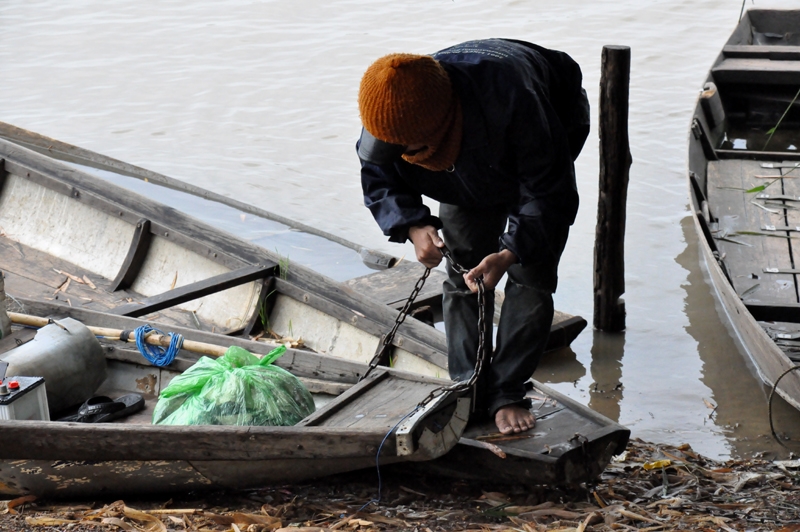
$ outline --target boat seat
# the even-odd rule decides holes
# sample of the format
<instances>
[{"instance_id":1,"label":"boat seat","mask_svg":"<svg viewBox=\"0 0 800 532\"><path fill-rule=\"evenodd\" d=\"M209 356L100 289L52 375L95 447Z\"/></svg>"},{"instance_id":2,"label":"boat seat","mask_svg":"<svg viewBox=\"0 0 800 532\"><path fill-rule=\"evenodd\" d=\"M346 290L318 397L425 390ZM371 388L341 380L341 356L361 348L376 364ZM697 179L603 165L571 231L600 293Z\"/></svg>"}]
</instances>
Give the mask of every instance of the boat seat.
<instances>
[{"instance_id":1,"label":"boat seat","mask_svg":"<svg viewBox=\"0 0 800 532\"><path fill-rule=\"evenodd\" d=\"M795 85L800 84L800 57L796 60L773 60L768 57L759 57L755 58L745 57L727 57L711 69L714 80L718 83L757 83L763 85Z\"/></svg>"},{"instance_id":2,"label":"boat seat","mask_svg":"<svg viewBox=\"0 0 800 532\"><path fill-rule=\"evenodd\" d=\"M758 45L728 45L723 48L723 55L727 58L748 58L778 60L800 60L800 46L780 46Z\"/></svg>"}]
</instances>

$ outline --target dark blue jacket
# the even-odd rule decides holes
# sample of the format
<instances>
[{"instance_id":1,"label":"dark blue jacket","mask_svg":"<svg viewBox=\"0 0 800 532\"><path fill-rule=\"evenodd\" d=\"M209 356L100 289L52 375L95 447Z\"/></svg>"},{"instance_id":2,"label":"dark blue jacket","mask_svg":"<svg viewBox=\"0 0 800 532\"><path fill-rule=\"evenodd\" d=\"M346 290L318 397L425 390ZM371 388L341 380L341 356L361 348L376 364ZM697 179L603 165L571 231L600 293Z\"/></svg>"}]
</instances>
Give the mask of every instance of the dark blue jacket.
<instances>
[{"instance_id":1,"label":"dark blue jacket","mask_svg":"<svg viewBox=\"0 0 800 532\"><path fill-rule=\"evenodd\" d=\"M463 43L433 54L448 73L462 105L463 131L460 151L452 171L434 172L402 160L381 166L362 161L361 177L365 203L390 241L404 242L412 225L432 225L441 229L441 223L422 202L421 194L441 202L467 207L502 208L509 212L508 232L501 237L500 248L508 248L524 263L533 260L539 250L546 249L551 228L570 226L574 221L579 204L573 162L582 148L589 130L589 108L579 67L567 54L520 41L490 39Z\"/></svg>"}]
</instances>

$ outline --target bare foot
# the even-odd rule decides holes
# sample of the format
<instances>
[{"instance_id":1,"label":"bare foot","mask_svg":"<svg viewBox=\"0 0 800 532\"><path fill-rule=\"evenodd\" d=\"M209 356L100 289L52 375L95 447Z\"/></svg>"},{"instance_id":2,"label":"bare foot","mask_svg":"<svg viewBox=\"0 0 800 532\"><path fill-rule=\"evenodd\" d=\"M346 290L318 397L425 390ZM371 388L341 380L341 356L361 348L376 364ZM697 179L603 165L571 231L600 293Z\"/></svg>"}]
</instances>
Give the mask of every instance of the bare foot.
<instances>
[{"instance_id":1,"label":"bare foot","mask_svg":"<svg viewBox=\"0 0 800 532\"><path fill-rule=\"evenodd\" d=\"M497 411L495 418L495 422L498 429L502 434L507 434L523 432L535 427L535 416L527 409L517 405L512 404L503 407Z\"/></svg>"}]
</instances>

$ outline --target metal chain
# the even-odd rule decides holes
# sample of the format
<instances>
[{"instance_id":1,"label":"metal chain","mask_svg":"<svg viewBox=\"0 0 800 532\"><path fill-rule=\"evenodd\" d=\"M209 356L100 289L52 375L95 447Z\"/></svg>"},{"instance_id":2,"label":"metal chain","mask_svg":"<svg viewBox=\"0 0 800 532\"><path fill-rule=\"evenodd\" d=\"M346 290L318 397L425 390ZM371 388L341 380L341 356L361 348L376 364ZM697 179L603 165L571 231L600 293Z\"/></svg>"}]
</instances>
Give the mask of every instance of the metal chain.
<instances>
[{"instance_id":1,"label":"metal chain","mask_svg":"<svg viewBox=\"0 0 800 532\"><path fill-rule=\"evenodd\" d=\"M475 384L482 370L486 356L485 349L485 314L486 300L484 283L482 277L475 280L478 287L478 323L479 335L475 369L469 380L456 382L448 386L442 386L434 389L418 404L417 408L423 407L435 398L441 392L459 392L468 390ZM432 269L427 268L413 289L403 308L398 315L394 325L388 334L384 337L380 347L371 361L368 369L359 380L359 382L368 376L377 366L391 344L398 329L405 319L412 304L424 285ZM445 247L441 247L441 252L455 272L463 275L470 271L458 263L452 256L451 252Z\"/></svg>"},{"instance_id":2,"label":"metal chain","mask_svg":"<svg viewBox=\"0 0 800 532\"><path fill-rule=\"evenodd\" d=\"M423 287L431 272L431 268L426 268L424 272L417 282L409 297L400 311L391 330L383 338L380 345L371 361L367 370L358 380L359 382L368 376L379 364L384 357L386 352L392 344L395 335L399 327L404 321L414 301Z\"/></svg>"},{"instance_id":3,"label":"metal chain","mask_svg":"<svg viewBox=\"0 0 800 532\"><path fill-rule=\"evenodd\" d=\"M478 346L475 370L469 380L456 383L446 389L454 392L459 385L464 389L471 387L480 375L486 355L485 350L485 315L486 299L484 282L482 277L474 280L478 287L478 327L479 331ZM452 256L450 251L445 247L441 251L457 274L467 274L470 270L460 265Z\"/></svg>"}]
</instances>

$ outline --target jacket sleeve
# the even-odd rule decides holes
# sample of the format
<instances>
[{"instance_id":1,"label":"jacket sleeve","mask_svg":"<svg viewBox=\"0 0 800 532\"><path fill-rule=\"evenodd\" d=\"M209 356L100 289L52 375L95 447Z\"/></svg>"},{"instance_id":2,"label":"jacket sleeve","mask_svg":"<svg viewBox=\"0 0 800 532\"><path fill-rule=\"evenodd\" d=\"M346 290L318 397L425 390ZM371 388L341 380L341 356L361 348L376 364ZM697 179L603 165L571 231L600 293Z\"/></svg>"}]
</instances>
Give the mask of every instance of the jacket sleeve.
<instances>
[{"instance_id":1,"label":"jacket sleeve","mask_svg":"<svg viewBox=\"0 0 800 532\"><path fill-rule=\"evenodd\" d=\"M361 160L361 181L365 205L371 212L379 226L390 241L402 243L408 239L408 231L411 226L418 226L431 225L438 229L442 227L441 221L436 217L431 215L430 209L423 204L421 194L413 190L401 177L396 164L390 164L379 166Z\"/></svg>"}]
</instances>

